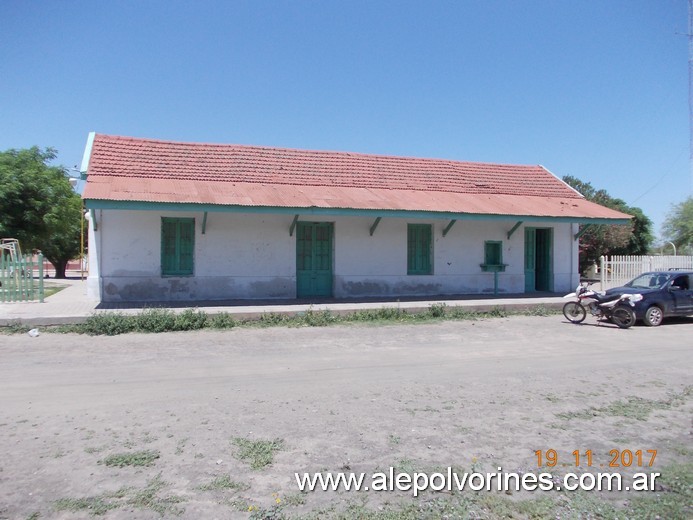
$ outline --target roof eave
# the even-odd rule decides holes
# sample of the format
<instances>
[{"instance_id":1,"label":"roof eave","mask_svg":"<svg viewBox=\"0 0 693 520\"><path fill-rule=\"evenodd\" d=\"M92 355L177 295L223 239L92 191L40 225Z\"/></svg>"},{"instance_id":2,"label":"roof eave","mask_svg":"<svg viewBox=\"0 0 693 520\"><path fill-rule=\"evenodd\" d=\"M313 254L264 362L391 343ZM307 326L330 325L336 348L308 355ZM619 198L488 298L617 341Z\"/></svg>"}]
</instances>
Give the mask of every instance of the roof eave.
<instances>
[{"instance_id":1,"label":"roof eave","mask_svg":"<svg viewBox=\"0 0 693 520\"><path fill-rule=\"evenodd\" d=\"M549 221L561 223L596 224L630 224L630 218L614 218L561 215L562 216L477 213L429 211L419 210L377 209L310 207L257 206L187 203L135 201L131 200L123 201L86 198L84 202L87 209L123 210L213 212L298 215L353 216L430 219L454 220L521 220L525 222L542 222Z\"/></svg>"}]
</instances>

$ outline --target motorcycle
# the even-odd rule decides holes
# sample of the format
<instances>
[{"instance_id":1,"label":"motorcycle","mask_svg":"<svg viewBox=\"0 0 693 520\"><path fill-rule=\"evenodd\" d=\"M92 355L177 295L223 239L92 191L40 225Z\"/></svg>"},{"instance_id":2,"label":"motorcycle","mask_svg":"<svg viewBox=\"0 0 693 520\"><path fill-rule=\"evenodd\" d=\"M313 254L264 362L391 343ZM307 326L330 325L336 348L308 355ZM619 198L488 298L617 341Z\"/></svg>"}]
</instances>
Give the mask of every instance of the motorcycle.
<instances>
[{"instance_id":1,"label":"motorcycle","mask_svg":"<svg viewBox=\"0 0 693 520\"><path fill-rule=\"evenodd\" d=\"M580 323L585 320L588 308L591 315L612 321L620 328L629 328L636 322L636 316L633 308L635 303L643 299L642 294L616 294L608 295L603 292L598 292L588 288L592 283L581 283L574 292L564 296L564 298L577 298L577 300L566 303L563 308L563 313L566 319L573 323Z\"/></svg>"}]
</instances>

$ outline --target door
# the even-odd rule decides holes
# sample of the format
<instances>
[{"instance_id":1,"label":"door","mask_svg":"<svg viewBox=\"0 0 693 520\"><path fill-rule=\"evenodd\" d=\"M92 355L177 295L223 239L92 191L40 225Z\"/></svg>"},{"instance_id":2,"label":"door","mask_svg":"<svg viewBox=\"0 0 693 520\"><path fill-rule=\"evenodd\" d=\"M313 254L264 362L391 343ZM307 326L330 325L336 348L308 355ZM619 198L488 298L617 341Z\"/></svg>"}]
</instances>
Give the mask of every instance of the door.
<instances>
[{"instance_id":1,"label":"door","mask_svg":"<svg viewBox=\"0 0 693 520\"><path fill-rule=\"evenodd\" d=\"M525 292L548 291L553 291L553 265L552 228L525 228Z\"/></svg>"},{"instance_id":2,"label":"door","mask_svg":"<svg viewBox=\"0 0 693 520\"><path fill-rule=\"evenodd\" d=\"M527 293L536 291L536 228L525 228L525 292Z\"/></svg>"},{"instance_id":3,"label":"door","mask_svg":"<svg viewBox=\"0 0 693 520\"><path fill-rule=\"evenodd\" d=\"M670 290L675 302L674 312L677 314L684 315L693 314L693 291L691 285L691 276L687 275L678 275L672 282Z\"/></svg>"},{"instance_id":4,"label":"door","mask_svg":"<svg viewBox=\"0 0 693 520\"><path fill-rule=\"evenodd\" d=\"M331 297L333 280L332 259L333 223L319 223L297 222L297 256L296 260L297 270L297 298L320 297Z\"/></svg>"}]
</instances>

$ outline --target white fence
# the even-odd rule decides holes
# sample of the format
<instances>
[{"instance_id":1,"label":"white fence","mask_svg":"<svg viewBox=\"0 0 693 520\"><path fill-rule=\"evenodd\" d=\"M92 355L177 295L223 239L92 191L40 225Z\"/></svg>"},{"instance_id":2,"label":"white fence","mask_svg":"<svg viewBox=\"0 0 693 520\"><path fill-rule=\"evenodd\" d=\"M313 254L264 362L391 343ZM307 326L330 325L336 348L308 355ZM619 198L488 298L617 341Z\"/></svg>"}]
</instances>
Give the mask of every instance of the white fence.
<instances>
[{"instance_id":1,"label":"white fence","mask_svg":"<svg viewBox=\"0 0 693 520\"><path fill-rule=\"evenodd\" d=\"M599 271L601 286L602 290L622 285L633 278L645 272L652 271L668 270L677 268L693 270L693 256L632 256L621 255L609 257L602 256L600 259L600 267Z\"/></svg>"}]
</instances>

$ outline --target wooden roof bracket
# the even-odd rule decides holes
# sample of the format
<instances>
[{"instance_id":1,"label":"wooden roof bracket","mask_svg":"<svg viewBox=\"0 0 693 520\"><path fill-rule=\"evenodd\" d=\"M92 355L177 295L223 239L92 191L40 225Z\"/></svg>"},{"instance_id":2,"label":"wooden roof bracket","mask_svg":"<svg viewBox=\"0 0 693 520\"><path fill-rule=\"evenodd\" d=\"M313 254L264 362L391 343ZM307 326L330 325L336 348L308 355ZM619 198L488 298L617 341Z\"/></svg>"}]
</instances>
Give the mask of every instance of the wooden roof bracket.
<instances>
[{"instance_id":1,"label":"wooden roof bracket","mask_svg":"<svg viewBox=\"0 0 693 520\"><path fill-rule=\"evenodd\" d=\"M369 230L370 234L370 236L374 236L373 235L381 220L381 217L377 217L371 226Z\"/></svg>"},{"instance_id":2,"label":"wooden roof bracket","mask_svg":"<svg viewBox=\"0 0 693 520\"><path fill-rule=\"evenodd\" d=\"M581 229L574 236L574 240L578 240L593 224L589 223L583 225Z\"/></svg>"},{"instance_id":3,"label":"wooden roof bracket","mask_svg":"<svg viewBox=\"0 0 693 520\"><path fill-rule=\"evenodd\" d=\"M452 219L445 228L444 228L442 232L442 236L445 237L456 222L457 221L456 219Z\"/></svg>"},{"instance_id":4,"label":"wooden roof bracket","mask_svg":"<svg viewBox=\"0 0 693 520\"><path fill-rule=\"evenodd\" d=\"M298 214L295 214L289 230L290 234L290 236L293 236L294 231L298 220L299 216Z\"/></svg>"},{"instance_id":5,"label":"wooden roof bracket","mask_svg":"<svg viewBox=\"0 0 693 520\"><path fill-rule=\"evenodd\" d=\"M518 221L511 229L507 234L507 238L510 239L513 234L523 223L523 221Z\"/></svg>"},{"instance_id":6,"label":"wooden roof bracket","mask_svg":"<svg viewBox=\"0 0 693 520\"><path fill-rule=\"evenodd\" d=\"M209 213L205 211L204 213L202 225L202 234L204 235L206 232L206 226L208 214Z\"/></svg>"}]
</instances>

